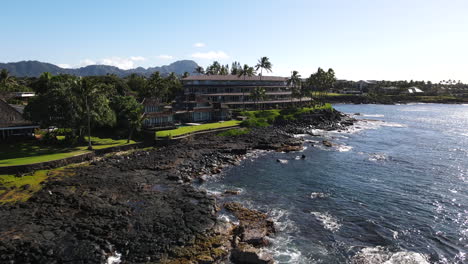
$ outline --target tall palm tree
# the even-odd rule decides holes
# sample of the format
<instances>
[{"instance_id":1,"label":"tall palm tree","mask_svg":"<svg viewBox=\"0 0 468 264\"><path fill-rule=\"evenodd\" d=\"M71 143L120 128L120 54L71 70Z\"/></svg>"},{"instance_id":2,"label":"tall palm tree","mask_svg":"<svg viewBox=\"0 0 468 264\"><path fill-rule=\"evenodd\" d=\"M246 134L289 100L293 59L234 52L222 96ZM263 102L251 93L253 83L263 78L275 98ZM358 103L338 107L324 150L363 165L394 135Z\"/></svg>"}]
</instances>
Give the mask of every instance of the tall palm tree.
<instances>
[{"instance_id":1,"label":"tall palm tree","mask_svg":"<svg viewBox=\"0 0 468 264\"><path fill-rule=\"evenodd\" d=\"M290 78L287 79L287 85L291 87L291 101L293 101L293 98L299 98L301 103L302 103L302 95L303 93L301 91L301 76L298 71L294 71L296 70L292 71Z\"/></svg>"},{"instance_id":2,"label":"tall palm tree","mask_svg":"<svg viewBox=\"0 0 468 264\"><path fill-rule=\"evenodd\" d=\"M262 77L262 72L264 68L267 72L271 72L272 70L272 66L271 62L270 62L268 57L261 57L258 61L257 66L256 64L255 69L258 71L260 68L260 81Z\"/></svg>"},{"instance_id":3,"label":"tall palm tree","mask_svg":"<svg viewBox=\"0 0 468 264\"><path fill-rule=\"evenodd\" d=\"M240 71L241 67L240 63L236 61L234 61L231 66L231 70L230 74L233 75L238 75L239 71Z\"/></svg>"},{"instance_id":4,"label":"tall palm tree","mask_svg":"<svg viewBox=\"0 0 468 264\"><path fill-rule=\"evenodd\" d=\"M201 66L197 66L195 69L194 73L197 73L202 75L205 74L205 71L203 67Z\"/></svg>"},{"instance_id":5,"label":"tall palm tree","mask_svg":"<svg viewBox=\"0 0 468 264\"><path fill-rule=\"evenodd\" d=\"M264 99L266 95L266 90L262 87L257 87L252 90L251 94L250 94L253 99L255 103L256 108L258 109L258 102Z\"/></svg>"},{"instance_id":6,"label":"tall palm tree","mask_svg":"<svg viewBox=\"0 0 468 264\"><path fill-rule=\"evenodd\" d=\"M239 70L238 77L244 76L243 77L245 82L247 76L249 76L250 77L255 75L255 71L253 67L251 67L246 64L244 64L244 67ZM245 90L244 88L240 88L242 89L243 99L243 107L245 111Z\"/></svg>"}]
</instances>

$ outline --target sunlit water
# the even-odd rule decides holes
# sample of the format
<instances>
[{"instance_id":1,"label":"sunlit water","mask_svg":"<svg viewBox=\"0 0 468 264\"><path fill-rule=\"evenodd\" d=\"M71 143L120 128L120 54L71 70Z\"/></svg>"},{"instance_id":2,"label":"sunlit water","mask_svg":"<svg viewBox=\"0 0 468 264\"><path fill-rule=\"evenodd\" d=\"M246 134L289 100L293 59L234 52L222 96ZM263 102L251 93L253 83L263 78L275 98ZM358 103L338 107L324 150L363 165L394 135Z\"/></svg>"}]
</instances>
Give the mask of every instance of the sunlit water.
<instances>
[{"instance_id":1,"label":"sunlit water","mask_svg":"<svg viewBox=\"0 0 468 264\"><path fill-rule=\"evenodd\" d=\"M468 263L468 233L468 105L415 104L411 105L336 105L337 109L347 113L362 113L356 118L363 119L349 131L331 132L313 131L321 136L305 136L307 149L302 152L288 153L265 152L250 156L239 166L231 168L200 187L216 193L228 189L240 189L242 194L225 199L238 201L249 207L266 211L276 221L279 232L268 249L279 263ZM325 138L337 145L327 148L318 143ZM304 160L297 158L303 154L308 157ZM288 162L277 162L278 158ZM370 119L377 121L364 121Z\"/></svg>"}]
</instances>

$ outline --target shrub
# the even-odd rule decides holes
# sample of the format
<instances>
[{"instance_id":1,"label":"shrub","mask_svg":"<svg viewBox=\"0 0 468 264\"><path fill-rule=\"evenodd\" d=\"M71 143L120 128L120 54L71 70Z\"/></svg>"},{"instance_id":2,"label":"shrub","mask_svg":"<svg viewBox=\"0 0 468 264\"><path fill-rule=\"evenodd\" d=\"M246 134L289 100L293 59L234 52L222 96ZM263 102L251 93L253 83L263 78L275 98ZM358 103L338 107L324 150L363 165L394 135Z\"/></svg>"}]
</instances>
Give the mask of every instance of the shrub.
<instances>
[{"instance_id":1,"label":"shrub","mask_svg":"<svg viewBox=\"0 0 468 264\"><path fill-rule=\"evenodd\" d=\"M232 129L225 131L222 132L217 135L219 136L235 136L247 134L251 131L250 130L246 128L241 128L239 129Z\"/></svg>"}]
</instances>

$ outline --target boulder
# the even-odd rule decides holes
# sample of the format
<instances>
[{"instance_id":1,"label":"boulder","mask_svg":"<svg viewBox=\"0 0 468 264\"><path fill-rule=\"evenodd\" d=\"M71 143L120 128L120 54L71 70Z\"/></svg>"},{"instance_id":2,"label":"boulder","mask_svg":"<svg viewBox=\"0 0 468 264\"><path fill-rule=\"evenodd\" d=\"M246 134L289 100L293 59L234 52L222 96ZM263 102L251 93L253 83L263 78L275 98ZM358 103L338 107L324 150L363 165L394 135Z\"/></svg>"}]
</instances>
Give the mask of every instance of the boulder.
<instances>
[{"instance_id":1,"label":"boulder","mask_svg":"<svg viewBox=\"0 0 468 264\"><path fill-rule=\"evenodd\" d=\"M268 240L265 238L269 235L275 232L273 222L267 219L267 215L258 211L245 208L238 203L233 202L229 202L224 204L224 208L234 214L238 218L240 223L235 232L240 238L242 242L245 242L257 247L264 246L268 245Z\"/></svg>"},{"instance_id":2,"label":"boulder","mask_svg":"<svg viewBox=\"0 0 468 264\"><path fill-rule=\"evenodd\" d=\"M248 244L244 243L240 243L237 248L233 249L231 256L231 260L233 263L246 264L271 264L275 263L271 255L256 248Z\"/></svg>"}]
</instances>

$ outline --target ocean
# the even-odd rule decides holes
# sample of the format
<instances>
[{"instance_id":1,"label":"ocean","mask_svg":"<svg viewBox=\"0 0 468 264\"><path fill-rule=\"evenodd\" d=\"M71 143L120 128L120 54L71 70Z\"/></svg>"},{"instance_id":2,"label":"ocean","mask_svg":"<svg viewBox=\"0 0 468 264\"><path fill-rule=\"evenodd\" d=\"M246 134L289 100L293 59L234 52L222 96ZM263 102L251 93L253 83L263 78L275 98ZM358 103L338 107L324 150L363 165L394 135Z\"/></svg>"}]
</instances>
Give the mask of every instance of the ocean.
<instances>
[{"instance_id":1,"label":"ocean","mask_svg":"<svg viewBox=\"0 0 468 264\"><path fill-rule=\"evenodd\" d=\"M264 250L272 253L277 263L468 263L468 149L468 105L419 104L399 105L344 105L335 105L336 110L355 115L359 121L346 131L312 131L313 135L296 135L305 139L305 149L301 152L280 153L272 152L255 152L247 156L240 165L227 169L199 187L216 194L228 189L237 189L241 191L240 195L221 198L239 202L248 207L266 212L275 220L278 232L271 240L271 246ZM322 140L332 141L333 147L323 147ZM219 217L229 220L233 217L224 213ZM307 159L299 159L302 154Z\"/></svg>"}]
</instances>

